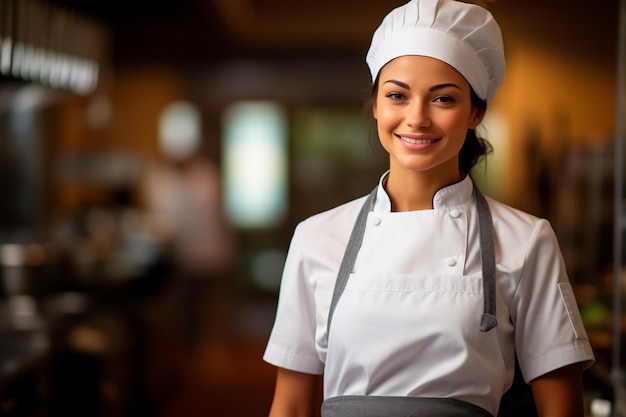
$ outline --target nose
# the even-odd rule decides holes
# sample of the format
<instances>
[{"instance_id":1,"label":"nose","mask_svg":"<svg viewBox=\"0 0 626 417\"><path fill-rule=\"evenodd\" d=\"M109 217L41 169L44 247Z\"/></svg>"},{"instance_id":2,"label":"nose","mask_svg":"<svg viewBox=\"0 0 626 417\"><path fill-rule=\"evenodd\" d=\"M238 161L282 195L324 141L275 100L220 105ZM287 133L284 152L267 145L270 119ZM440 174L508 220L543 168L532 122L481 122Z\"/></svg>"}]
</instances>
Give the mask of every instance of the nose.
<instances>
[{"instance_id":1,"label":"nose","mask_svg":"<svg viewBox=\"0 0 626 417\"><path fill-rule=\"evenodd\" d=\"M406 113L405 118L408 125L413 128L417 129L431 126L431 121L427 103L425 103L419 100L415 100L409 104L406 108Z\"/></svg>"}]
</instances>

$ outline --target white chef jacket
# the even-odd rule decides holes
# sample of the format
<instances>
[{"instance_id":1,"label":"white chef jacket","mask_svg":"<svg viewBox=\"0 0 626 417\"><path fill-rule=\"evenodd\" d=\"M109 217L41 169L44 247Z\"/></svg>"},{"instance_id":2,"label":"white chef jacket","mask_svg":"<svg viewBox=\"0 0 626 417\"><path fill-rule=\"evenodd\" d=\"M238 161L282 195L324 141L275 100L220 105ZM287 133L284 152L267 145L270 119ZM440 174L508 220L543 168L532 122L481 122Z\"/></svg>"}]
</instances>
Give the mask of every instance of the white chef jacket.
<instances>
[{"instance_id":1,"label":"white chef jacket","mask_svg":"<svg viewBox=\"0 0 626 417\"><path fill-rule=\"evenodd\" d=\"M434 197L432 210L392 212L390 200L380 181L373 211L369 213L362 244L352 273L334 314L329 336L327 332L327 318L338 270L354 223L365 196L302 221L296 228L285 264L275 322L264 355L266 361L276 366L307 373L324 374L324 398L353 395L415 396L459 399L477 405L496 415L502 395L512 384L516 351L524 378L528 381L565 365L582 362L586 368L593 363L594 358L567 275L555 234L548 222L488 198L493 221L496 262L496 314L499 326L487 333L479 330L483 304L478 218L471 179L467 177L462 181L439 190Z\"/></svg>"}]
</instances>

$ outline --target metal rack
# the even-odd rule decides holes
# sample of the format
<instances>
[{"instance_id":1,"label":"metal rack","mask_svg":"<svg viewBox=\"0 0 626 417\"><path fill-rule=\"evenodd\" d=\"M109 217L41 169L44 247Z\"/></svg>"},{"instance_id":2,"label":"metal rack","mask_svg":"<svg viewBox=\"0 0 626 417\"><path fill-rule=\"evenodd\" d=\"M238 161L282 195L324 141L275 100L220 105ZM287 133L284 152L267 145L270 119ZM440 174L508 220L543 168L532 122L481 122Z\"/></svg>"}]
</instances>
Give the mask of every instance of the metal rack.
<instances>
[{"instance_id":1,"label":"metal rack","mask_svg":"<svg viewBox=\"0 0 626 417\"><path fill-rule=\"evenodd\" d=\"M626 379L621 362L622 350L621 330L622 310L622 272L624 264L623 253L623 242L626 229L626 205L624 199L624 158L626 106L626 0L620 0L619 7L619 19L617 48L617 68L615 134L615 188L614 192L615 198L614 218L615 222L614 233L614 282L613 305L613 347L611 377L615 391L615 402L613 410L613 417L626 417Z\"/></svg>"}]
</instances>

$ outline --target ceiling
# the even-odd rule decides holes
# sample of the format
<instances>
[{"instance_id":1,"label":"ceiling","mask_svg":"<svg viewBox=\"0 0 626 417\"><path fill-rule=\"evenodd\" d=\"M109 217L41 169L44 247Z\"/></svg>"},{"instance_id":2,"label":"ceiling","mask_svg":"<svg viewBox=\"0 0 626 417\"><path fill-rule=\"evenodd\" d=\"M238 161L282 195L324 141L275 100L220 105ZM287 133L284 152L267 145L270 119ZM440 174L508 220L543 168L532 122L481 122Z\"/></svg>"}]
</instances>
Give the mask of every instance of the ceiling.
<instances>
[{"instance_id":1,"label":"ceiling","mask_svg":"<svg viewBox=\"0 0 626 417\"><path fill-rule=\"evenodd\" d=\"M373 31L386 13L407 0L381 0L373 1L351 0L221 0L53 0L93 18L109 28L112 38L112 47L114 62L119 65L163 61L183 65L241 56L288 57L308 56L312 53L331 56L353 54L361 57L366 49Z\"/></svg>"},{"instance_id":2,"label":"ceiling","mask_svg":"<svg viewBox=\"0 0 626 417\"><path fill-rule=\"evenodd\" d=\"M111 36L110 49L114 66L156 63L195 68L201 65L234 58L280 59L284 62L298 61L306 63L313 57L317 60L344 60L362 62L373 32L388 11L406 2L405 0L131 0L46 0L62 5L94 19L106 27ZM607 0L603 7L589 9L588 0L525 0L520 2L500 0L462 0L487 6L496 14L509 42L513 40L511 32L515 31L522 38L541 45L550 44L561 50L570 48L575 56L588 43L590 53L608 48L614 54L613 41L616 37L617 19L617 0ZM592 27L593 31L580 30L581 25Z\"/></svg>"}]
</instances>

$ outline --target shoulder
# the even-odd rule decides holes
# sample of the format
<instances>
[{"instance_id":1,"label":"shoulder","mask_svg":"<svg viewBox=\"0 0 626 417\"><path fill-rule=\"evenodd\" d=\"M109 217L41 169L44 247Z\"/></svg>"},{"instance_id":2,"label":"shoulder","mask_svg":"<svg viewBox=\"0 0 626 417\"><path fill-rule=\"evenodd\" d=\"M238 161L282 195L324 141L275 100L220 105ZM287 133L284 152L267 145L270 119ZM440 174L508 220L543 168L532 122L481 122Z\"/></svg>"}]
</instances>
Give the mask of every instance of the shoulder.
<instances>
[{"instance_id":1,"label":"shoulder","mask_svg":"<svg viewBox=\"0 0 626 417\"><path fill-rule=\"evenodd\" d=\"M316 233L320 231L320 228L326 229L329 228L341 228L346 225L348 229L351 229L356 218L367 197L368 196L363 196L330 209L311 216L301 221L297 228L298 228L300 232L312 232Z\"/></svg>"},{"instance_id":2,"label":"shoulder","mask_svg":"<svg viewBox=\"0 0 626 417\"><path fill-rule=\"evenodd\" d=\"M491 212L495 234L498 240L508 243L510 245L519 245L518 248L527 247L533 242L544 241L549 241L558 245L554 231L550 223L547 219L541 218L510 206L491 198L487 198Z\"/></svg>"},{"instance_id":3,"label":"shoulder","mask_svg":"<svg viewBox=\"0 0 626 417\"><path fill-rule=\"evenodd\" d=\"M365 201L368 196L363 196L325 211L315 214L300 222L296 228L296 235L301 242L304 243L313 241L318 243L343 242L347 241L359 212Z\"/></svg>"},{"instance_id":4,"label":"shoulder","mask_svg":"<svg viewBox=\"0 0 626 417\"><path fill-rule=\"evenodd\" d=\"M522 230L526 230L531 232L536 228L538 224L547 223L546 219L541 218L488 197L487 199L493 220L495 228L514 228Z\"/></svg>"}]
</instances>

